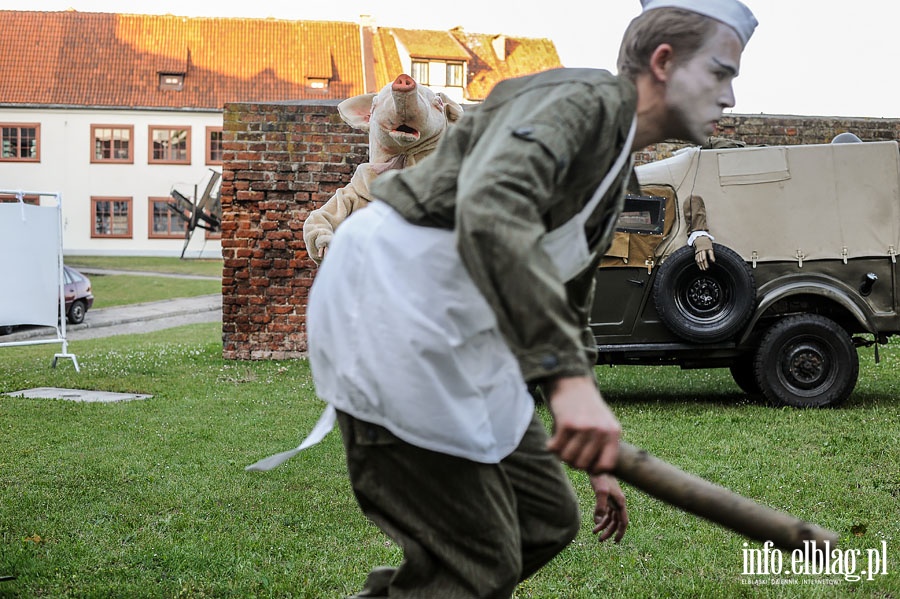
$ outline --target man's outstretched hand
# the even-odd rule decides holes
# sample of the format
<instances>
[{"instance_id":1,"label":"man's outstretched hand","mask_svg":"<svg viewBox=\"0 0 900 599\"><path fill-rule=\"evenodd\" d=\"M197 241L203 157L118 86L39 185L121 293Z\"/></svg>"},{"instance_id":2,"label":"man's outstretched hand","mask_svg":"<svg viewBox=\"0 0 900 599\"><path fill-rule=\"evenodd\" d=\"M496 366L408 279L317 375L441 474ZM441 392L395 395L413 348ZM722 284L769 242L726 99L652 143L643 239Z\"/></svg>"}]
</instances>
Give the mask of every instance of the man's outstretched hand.
<instances>
[{"instance_id":1,"label":"man's outstretched hand","mask_svg":"<svg viewBox=\"0 0 900 599\"><path fill-rule=\"evenodd\" d=\"M595 495L595 507L593 516L595 525L592 531L595 534L599 534L598 541L603 542L612 537L615 543L620 542L626 531L628 524L628 517L625 497L616 479L610 475L591 476L591 485Z\"/></svg>"},{"instance_id":2,"label":"man's outstretched hand","mask_svg":"<svg viewBox=\"0 0 900 599\"><path fill-rule=\"evenodd\" d=\"M615 467L618 454L618 446L621 435L621 426L601 396L593 378L589 376L560 377L549 386L548 403L554 419L554 433L548 443L548 449L568 465L593 475L607 473Z\"/></svg>"}]
</instances>

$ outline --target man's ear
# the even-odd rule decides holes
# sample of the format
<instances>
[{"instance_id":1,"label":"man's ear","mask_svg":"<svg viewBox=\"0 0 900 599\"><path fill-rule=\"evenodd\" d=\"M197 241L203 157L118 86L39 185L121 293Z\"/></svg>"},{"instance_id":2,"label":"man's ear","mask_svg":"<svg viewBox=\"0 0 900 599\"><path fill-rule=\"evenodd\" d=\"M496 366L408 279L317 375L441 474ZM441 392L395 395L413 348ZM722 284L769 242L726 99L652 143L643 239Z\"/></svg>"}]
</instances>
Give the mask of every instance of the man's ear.
<instances>
[{"instance_id":1,"label":"man's ear","mask_svg":"<svg viewBox=\"0 0 900 599\"><path fill-rule=\"evenodd\" d=\"M670 74L674 63L674 49L670 44L664 43L658 46L651 55L649 63L649 70L657 80L664 82L668 80Z\"/></svg>"}]
</instances>

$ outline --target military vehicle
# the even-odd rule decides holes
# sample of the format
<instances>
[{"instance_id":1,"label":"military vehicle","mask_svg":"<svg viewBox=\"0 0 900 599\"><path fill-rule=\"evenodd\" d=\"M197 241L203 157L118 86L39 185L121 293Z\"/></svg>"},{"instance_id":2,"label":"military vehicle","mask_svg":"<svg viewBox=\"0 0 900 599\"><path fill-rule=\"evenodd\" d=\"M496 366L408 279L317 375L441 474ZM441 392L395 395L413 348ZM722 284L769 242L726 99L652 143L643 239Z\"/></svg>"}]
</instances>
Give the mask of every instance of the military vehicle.
<instances>
[{"instance_id":1,"label":"military vehicle","mask_svg":"<svg viewBox=\"0 0 900 599\"><path fill-rule=\"evenodd\" d=\"M771 404L801 407L837 406L852 393L859 375L858 347L874 345L877 362L879 346L900 331L896 254L900 248L900 151L895 141L854 143L714 149L686 148L665 159L635 168L642 195L628 197L611 246L596 273L597 288L591 318L600 364L670 364L688 368L729 368L735 382L747 393L764 396ZM696 213L705 207L706 230L714 239L715 262L705 271L697 266L688 238Z\"/></svg>"}]
</instances>

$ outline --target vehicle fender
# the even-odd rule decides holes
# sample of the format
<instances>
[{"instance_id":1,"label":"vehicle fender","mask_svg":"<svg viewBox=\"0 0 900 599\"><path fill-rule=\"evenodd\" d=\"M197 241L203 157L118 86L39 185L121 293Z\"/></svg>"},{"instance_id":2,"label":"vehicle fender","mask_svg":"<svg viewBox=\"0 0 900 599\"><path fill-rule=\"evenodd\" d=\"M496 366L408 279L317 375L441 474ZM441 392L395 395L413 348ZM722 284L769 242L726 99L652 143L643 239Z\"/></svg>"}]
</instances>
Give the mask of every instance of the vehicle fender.
<instances>
[{"instance_id":1,"label":"vehicle fender","mask_svg":"<svg viewBox=\"0 0 900 599\"><path fill-rule=\"evenodd\" d=\"M876 329L871 319L871 313L866 306L859 303L854 298L853 292L843 289L843 284L833 280L819 280L812 278L801 281L795 281L785 284L778 284L778 280L770 282L758 291L758 300L757 308L750 320L741 338L740 343L746 342L754 330L759 319L775 303L791 296L800 295L816 295L832 301L846 310L863 327L868 331L874 333Z\"/></svg>"}]
</instances>

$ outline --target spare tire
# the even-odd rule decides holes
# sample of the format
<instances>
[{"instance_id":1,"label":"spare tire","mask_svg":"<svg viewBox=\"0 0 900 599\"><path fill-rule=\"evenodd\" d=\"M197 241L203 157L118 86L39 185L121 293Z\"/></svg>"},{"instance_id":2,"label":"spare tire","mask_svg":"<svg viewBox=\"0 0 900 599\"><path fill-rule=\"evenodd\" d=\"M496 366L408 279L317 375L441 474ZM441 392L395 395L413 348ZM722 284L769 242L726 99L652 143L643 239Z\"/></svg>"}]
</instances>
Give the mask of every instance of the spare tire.
<instances>
[{"instance_id":1,"label":"spare tire","mask_svg":"<svg viewBox=\"0 0 900 599\"><path fill-rule=\"evenodd\" d=\"M677 250L660 266L654 282L653 297L658 314L662 322L674 333L685 340L698 343L713 343L731 338L740 332L751 316L756 302L755 282L750 267L736 252L725 246L713 243L715 260L706 271L702 271L695 263L693 246L686 246Z\"/></svg>"}]
</instances>

